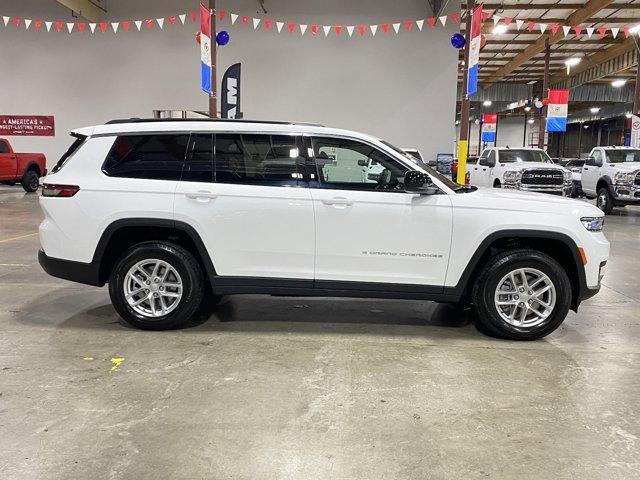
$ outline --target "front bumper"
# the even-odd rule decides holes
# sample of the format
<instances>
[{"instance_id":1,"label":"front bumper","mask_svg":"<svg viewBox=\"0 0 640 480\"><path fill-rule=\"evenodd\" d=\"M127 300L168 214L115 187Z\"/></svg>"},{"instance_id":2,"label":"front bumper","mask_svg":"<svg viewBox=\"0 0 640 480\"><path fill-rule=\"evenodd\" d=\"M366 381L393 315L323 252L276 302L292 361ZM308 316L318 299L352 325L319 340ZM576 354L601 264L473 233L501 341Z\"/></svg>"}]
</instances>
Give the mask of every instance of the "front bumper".
<instances>
[{"instance_id":1,"label":"front bumper","mask_svg":"<svg viewBox=\"0 0 640 480\"><path fill-rule=\"evenodd\" d=\"M614 199L615 199L616 203L633 204L640 204L640 185L630 184L614 184L612 187Z\"/></svg>"},{"instance_id":2,"label":"front bumper","mask_svg":"<svg viewBox=\"0 0 640 480\"><path fill-rule=\"evenodd\" d=\"M565 196L569 195L572 189L572 183L565 183L562 185L555 185L551 186L545 185L529 185L518 183L505 183L503 188L510 189L514 189L522 191L541 193L545 193Z\"/></svg>"}]
</instances>

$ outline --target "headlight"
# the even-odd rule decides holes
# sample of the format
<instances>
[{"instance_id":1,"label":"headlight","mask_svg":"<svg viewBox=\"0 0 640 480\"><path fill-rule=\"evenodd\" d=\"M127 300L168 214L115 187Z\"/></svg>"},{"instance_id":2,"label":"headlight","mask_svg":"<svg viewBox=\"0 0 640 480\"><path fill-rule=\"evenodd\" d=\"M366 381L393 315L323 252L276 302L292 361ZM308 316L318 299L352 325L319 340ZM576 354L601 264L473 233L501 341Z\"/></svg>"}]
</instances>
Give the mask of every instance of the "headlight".
<instances>
[{"instance_id":1,"label":"headlight","mask_svg":"<svg viewBox=\"0 0 640 480\"><path fill-rule=\"evenodd\" d=\"M583 225L588 231L597 232L602 231L604 223L604 217L582 217L580 220Z\"/></svg>"},{"instance_id":2,"label":"headlight","mask_svg":"<svg viewBox=\"0 0 640 480\"><path fill-rule=\"evenodd\" d=\"M508 183L513 183L517 182L521 179L522 173L521 171L506 171L504 174L504 181Z\"/></svg>"},{"instance_id":3,"label":"headlight","mask_svg":"<svg viewBox=\"0 0 640 480\"><path fill-rule=\"evenodd\" d=\"M563 173L564 178L564 182L567 183L572 181L572 172L567 170L564 170Z\"/></svg>"},{"instance_id":4,"label":"headlight","mask_svg":"<svg viewBox=\"0 0 640 480\"><path fill-rule=\"evenodd\" d=\"M616 184L629 184L633 183L635 175L632 173L619 172L614 175L614 180Z\"/></svg>"}]
</instances>

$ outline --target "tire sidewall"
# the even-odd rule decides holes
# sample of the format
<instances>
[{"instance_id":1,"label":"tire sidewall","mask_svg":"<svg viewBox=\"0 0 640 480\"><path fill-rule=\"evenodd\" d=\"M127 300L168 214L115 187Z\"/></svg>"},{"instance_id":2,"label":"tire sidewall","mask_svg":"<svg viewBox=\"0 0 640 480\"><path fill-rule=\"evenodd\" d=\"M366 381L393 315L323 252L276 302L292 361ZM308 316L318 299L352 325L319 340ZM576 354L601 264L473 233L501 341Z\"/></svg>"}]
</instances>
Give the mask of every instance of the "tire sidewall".
<instances>
[{"instance_id":1,"label":"tire sidewall","mask_svg":"<svg viewBox=\"0 0 640 480\"><path fill-rule=\"evenodd\" d=\"M39 184L39 177L37 173L32 170L26 172L21 182L24 190L29 193L37 191ZM35 177L36 184L35 188L32 187L33 177Z\"/></svg>"},{"instance_id":2,"label":"tire sidewall","mask_svg":"<svg viewBox=\"0 0 640 480\"><path fill-rule=\"evenodd\" d=\"M597 205L602 212L606 214L610 214L613 208L613 198L608 188L602 188L597 192L596 201L598 205L600 196L604 194L606 203L604 207Z\"/></svg>"},{"instance_id":3,"label":"tire sidewall","mask_svg":"<svg viewBox=\"0 0 640 480\"><path fill-rule=\"evenodd\" d=\"M113 270L109 282L109 290L112 302L119 315L128 323L139 328L153 330L162 330L176 328L185 324L191 317L199 305L202 295L202 274L190 266L184 255L188 252L181 252L169 245L160 243L148 245L144 244L134 247L122 256ZM183 286L183 295L178 306L168 314L158 318L149 318L142 315L133 310L124 297L123 289L127 273L132 266L140 261L147 259L158 259L169 263L180 275Z\"/></svg>"},{"instance_id":4,"label":"tire sidewall","mask_svg":"<svg viewBox=\"0 0 640 480\"><path fill-rule=\"evenodd\" d=\"M513 260L507 257L493 265L488 278L483 287L482 294L484 313L483 319L489 328L504 338L528 340L540 338L552 332L564 321L571 304L571 284L562 267L550 258L537 255L533 255L526 259ZM520 268L532 268L540 271L547 275L554 285L556 292L556 302L552 314L540 324L534 327L524 328L511 325L502 319L495 304L494 297L499 281L510 272Z\"/></svg>"}]
</instances>

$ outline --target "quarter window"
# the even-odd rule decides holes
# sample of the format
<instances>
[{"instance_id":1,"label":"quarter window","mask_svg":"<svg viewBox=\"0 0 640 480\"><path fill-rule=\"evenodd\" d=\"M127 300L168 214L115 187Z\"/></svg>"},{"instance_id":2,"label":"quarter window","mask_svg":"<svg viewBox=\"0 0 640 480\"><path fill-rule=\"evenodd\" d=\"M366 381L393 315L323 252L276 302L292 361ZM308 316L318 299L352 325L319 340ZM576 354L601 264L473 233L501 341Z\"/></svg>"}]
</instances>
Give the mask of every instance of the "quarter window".
<instances>
[{"instance_id":1,"label":"quarter window","mask_svg":"<svg viewBox=\"0 0 640 480\"><path fill-rule=\"evenodd\" d=\"M108 155L103 168L104 173L110 176L119 177L170 180L179 180L189 139L189 134L157 134L155 135L129 135L117 137Z\"/></svg>"},{"instance_id":2,"label":"quarter window","mask_svg":"<svg viewBox=\"0 0 640 480\"><path fill-rule=\"evenodd\" d=\"M367 190L403 191L404 175L409 169L392 158L369 145L352 140L329 138L313 138L313 149L318 179L321 185L325 188Z\"/></svg>"}]
</instances>

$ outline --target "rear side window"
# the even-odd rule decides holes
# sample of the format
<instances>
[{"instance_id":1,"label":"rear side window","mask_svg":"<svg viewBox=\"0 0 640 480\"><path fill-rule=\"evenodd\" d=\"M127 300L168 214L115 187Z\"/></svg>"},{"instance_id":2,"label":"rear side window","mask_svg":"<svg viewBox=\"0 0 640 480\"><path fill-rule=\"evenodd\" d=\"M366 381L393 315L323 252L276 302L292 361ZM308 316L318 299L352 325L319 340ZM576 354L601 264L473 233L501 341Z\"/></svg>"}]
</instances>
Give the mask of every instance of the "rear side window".
<instances>
[{"instance_id":1,"label":"rear side window","mask_svg":"<svg viewBox=\"0 0 640 480\"><path fill-rule=\"evenodd\" d=\"M272 185L296 185L299 174L298 164L302 162L296 136L276 135L241 134L215 134L215 179L217 183L253 184Z\"/></svg>"},{"instance_id":2,"label":"rear side window","mask_svg":"<svg viewBox=\"0 0 640 480\"><path fill-rule=\"evenodd\" d=\"M179 180L189 141L189 134L151 134L149 135L132 135L118 136L106 159L103 168L104 173L110 176L118 177L166 180Z\"/></svg>"},{"instance_id":3,"label":"rear side window","mask_svg":"<svg viewBox=\"0 0 640 480\"><path fill-rule=\"evenodd\" d=\"M7 153L9 153L9 147L6 141L2 140L0 140L0 154Z\"/></svg>"},{"instance_id":4,"label":"rear side window","mask_svg":"<svg viewBox=\"0 0 640 480\"><path fill-rule=\"evenodd\" d=\"M197 182L214 182L213 153L213 134L192 134L190 139L181 179L182 181Z\"/></svg>"}]
</instances>

